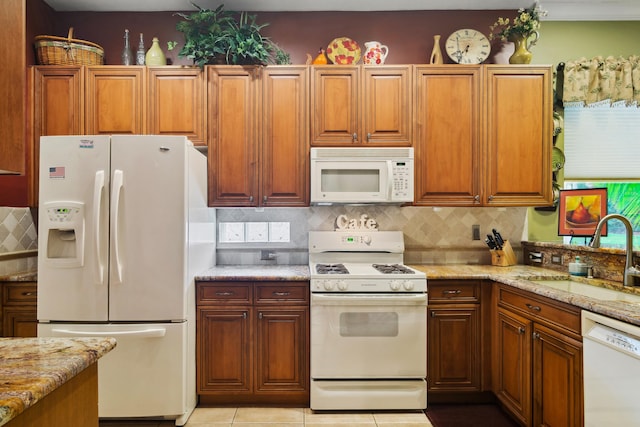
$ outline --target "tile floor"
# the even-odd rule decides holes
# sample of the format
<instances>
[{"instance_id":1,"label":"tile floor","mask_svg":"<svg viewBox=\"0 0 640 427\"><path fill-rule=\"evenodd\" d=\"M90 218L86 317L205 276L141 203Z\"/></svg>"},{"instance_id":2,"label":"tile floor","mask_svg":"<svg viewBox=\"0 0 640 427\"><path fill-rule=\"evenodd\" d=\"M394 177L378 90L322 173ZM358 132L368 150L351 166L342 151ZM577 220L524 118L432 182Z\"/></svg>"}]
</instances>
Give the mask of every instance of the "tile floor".
<instances>
[{"instance_id":1,"label":"tile floor","mask_svg":"<svg viewBox=\"0 0 640 427\"><path fill-rule=\"evenodd\" d=\"M389 411L379 412L368 412L364 411L352 412L323 412L315 413L307 408L271 408L253 407L231 408L206 408L202 407L195 410L184 427L401 427L433 427L422 411L402 412ZM169 427L175 424L169 421L140 421L136 422L114 421L100 421L100 427Z\"/></svg>"}]
</instances>

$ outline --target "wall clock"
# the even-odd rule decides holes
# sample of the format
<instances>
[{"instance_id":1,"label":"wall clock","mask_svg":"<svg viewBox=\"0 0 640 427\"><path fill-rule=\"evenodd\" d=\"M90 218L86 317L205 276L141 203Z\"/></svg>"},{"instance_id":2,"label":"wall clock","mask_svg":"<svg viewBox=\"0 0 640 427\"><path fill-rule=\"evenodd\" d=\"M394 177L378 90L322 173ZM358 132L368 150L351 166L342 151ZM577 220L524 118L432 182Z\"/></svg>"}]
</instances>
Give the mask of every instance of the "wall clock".
<instances>
[{"instance_id":1,"label":"wall clock","mask_svg":"<svg viewBox=\"0 0 640 427\"><path fill-rule=\"evenodd\" d=\"M446 41L445 47L448 55L454 62L461 64L479 64L488 58L491 50L490 42L485 35L478 31L473 29L459 29L451 34Z\"/></svg>"}]
</instances>

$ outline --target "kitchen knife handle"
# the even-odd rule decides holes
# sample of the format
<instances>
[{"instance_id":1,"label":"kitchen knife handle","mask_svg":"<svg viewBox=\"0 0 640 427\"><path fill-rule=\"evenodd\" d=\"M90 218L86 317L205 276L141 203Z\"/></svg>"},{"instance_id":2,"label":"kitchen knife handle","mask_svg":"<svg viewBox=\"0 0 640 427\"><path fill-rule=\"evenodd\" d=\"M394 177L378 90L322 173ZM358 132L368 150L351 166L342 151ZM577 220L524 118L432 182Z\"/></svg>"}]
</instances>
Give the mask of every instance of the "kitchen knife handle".
<instances>
[{"instance_id":1,"label":"kitchen knife handle","mask_svg":"<svg viewBox=\"0 0 640 427\"><path fill-rule=\"evenodd\" d=\"M100 170L95 172L94 185L94 191L93 206L94 212L93 216L94 228L94 244L96 276L98 284L101 285L104 283L104 266L102 262L101 249L101 228L102 206L102 197L105 181L105 170Z\"/></svg>"},{"instance_id":2,"label":"kitchen knife handle","mask_svg":"<svg viewBox=\"0 0 640 427\"><path fill-rule=\"evenodd\" d=\"M113 228L115 260L114 259L117 275L117 279L121 284L122 280L122 265L119 252L119 224L118 215L120 203L120 197L123 184L123 170L114 170L112 194L111 200L113 204L112 211Z\"/></svg>"}]
</instances>

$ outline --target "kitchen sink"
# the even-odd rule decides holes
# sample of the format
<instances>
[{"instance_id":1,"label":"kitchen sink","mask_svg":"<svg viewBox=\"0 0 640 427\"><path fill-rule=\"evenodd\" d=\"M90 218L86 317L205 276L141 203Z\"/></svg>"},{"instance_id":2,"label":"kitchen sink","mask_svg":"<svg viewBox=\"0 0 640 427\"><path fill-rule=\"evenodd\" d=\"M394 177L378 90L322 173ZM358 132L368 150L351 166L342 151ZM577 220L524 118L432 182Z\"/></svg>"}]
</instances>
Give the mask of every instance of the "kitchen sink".
<instances>
[{"instance_id":1,"label":"kitchen sink","mask_svg":"<svg viewBox=\"0 0 640 427\"><path fill-rule=\"evenodd\" d=\"M607 301L616 301L640 304L640 295L632 294L597 286L587 284L571 280L532 280L532 281L552 288L561 290L572 293Z\"/></svg>"}]
</instances>

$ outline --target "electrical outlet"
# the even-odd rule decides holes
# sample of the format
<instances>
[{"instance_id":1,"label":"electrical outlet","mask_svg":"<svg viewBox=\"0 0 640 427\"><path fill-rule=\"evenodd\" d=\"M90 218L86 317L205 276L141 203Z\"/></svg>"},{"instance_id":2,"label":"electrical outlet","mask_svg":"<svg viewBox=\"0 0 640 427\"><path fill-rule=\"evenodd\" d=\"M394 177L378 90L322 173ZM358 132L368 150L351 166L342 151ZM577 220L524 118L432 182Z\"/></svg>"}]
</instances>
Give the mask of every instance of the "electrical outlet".
<instances>
[{"instance_id":1,"label":"electrical outlet","mask_svg":"<svg viewBox=\"0 0 640 427\"><path fill-rule=\"evenodd\" d=\"M472 225L472 240L480 240L480 225L476 224Z\"/></svg>"},{"instance_id":2,"label":"electrical outlet","mask_svg":"<svg viewBox=\"0 0 640 427\"><path fill-rule=\"evenodd\" d=\"M551 263L553 264L562 265L562 257L561 255L553 254L551 256Z\"/></svg>"}]
</instances>

